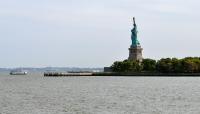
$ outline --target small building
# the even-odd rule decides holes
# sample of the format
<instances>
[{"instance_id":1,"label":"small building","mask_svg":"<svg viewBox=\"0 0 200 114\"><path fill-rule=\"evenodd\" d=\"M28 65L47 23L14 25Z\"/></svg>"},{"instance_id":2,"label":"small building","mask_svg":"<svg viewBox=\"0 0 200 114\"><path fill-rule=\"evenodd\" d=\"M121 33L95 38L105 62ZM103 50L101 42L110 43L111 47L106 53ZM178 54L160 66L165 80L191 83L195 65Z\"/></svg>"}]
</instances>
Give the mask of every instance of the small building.
<instances>
[{"instance_id":1,"label":"small building","mask_svg":"<svg viewBox=\"0 0 200 114\"><path fill-rule=\"evenodd\" d=\"M112 71L111 67L104 67L104 72L112 72Z\"/></svg>"}]
</instances>

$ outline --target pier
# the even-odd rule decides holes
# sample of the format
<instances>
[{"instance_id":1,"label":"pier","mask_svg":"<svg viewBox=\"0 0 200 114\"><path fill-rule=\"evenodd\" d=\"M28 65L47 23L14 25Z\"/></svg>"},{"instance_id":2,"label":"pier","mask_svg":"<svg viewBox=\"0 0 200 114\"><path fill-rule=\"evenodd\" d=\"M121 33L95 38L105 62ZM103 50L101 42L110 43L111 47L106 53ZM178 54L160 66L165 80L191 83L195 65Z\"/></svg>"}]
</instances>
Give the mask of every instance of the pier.
<instances>
[{"instance_id":1,"label":"pier","mask_svg":"<svg viewBox=\"0 0 200 114\"><path fill-rule=\"evenodd\" d=\"M52 73L47 72L49 73L44 73L44 76L50 77L54 77L67 76L91 76L94 74L92 73L65 73L59 72L61 73L57 72L50 72Z\"/></svg>"}]
</instances>

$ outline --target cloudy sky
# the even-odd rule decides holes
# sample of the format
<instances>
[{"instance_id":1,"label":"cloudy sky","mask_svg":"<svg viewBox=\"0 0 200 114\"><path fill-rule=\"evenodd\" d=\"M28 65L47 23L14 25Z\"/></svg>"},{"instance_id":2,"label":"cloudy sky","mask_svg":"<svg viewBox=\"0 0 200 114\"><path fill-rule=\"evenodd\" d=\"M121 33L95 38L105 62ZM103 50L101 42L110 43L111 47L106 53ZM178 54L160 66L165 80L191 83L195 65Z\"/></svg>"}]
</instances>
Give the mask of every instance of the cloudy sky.
<instances>
[{"instance_id":1,"label":"cloudy sky","mask_svg":"<svg viewBox=\"0 0 200 114\"><path fill-rule=\"evenodd\" d=\"M144 58L151 58L158 59L164 57L176 57L181 58L187 56L200 56L200 8L200 0L0 0L0 67L43 67L50 66L83 67L98 67L109 66L113 61L126 59L128 56L128 49L131 43L131 39L132 17L135 16L138 27L139 34L138 34L141 44L144 49L143 54Z\"/></svg>"}]
</instances>

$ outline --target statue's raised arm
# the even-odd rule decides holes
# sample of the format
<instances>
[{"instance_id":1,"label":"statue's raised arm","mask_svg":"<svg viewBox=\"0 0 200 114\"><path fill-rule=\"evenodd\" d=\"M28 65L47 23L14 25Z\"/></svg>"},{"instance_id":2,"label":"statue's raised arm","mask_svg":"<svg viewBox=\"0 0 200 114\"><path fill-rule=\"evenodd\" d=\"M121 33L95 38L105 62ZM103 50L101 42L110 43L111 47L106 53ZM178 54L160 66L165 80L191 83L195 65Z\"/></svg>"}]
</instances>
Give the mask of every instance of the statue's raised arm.
<instances>
[{"instance_id":1,"label":"statue's raised arm","mask_svg":"<svg viewBox=\"0 0 200 114\"><path fill-rule=\"evenodd\" d=\"M135 18L134 16L133 18L133 25L135 26L136 25Z\"/></svg>"}]
</instances>

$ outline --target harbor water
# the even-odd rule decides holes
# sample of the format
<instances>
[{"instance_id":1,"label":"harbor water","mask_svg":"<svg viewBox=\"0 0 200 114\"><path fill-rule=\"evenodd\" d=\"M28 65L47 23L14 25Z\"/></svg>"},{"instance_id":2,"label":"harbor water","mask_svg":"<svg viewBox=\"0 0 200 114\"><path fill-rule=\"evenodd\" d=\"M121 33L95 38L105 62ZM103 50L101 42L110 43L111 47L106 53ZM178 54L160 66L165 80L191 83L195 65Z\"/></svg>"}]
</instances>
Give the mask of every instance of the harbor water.
<instances>
[{"instance_id":1,"label":"harbor water","mask_svg":"<svg viewBox=\"0 0 200 114\"><path fill-rule=\"evenodd\" d=\"M30 73L27 75L10 75L7 73L0 73L0 114L200 114L200 77L89 77L44 77L42 73Z\"/></svg>"}]
</instances>

